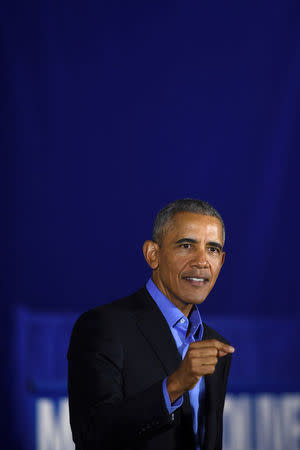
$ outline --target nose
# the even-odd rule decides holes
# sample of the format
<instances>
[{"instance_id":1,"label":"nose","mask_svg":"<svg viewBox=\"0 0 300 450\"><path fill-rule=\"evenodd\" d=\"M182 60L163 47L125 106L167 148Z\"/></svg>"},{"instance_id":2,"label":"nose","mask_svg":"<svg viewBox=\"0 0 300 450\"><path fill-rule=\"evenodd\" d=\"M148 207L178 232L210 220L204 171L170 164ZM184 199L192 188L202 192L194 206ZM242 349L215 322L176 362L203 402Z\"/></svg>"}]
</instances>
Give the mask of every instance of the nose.
<instances>
[{"instance_id":1,"label":"nose","mask_svg":"<svg viewBox=\"0 0 300 450\"><path fill-rule=\"evenodd\" d=\"M201 268L205 268L209 267L209 264L207 260L206 253L205 249L199 249L195 254L193 259L191 262L191 266L194 267Z\"/></svg>"}]
</instances>

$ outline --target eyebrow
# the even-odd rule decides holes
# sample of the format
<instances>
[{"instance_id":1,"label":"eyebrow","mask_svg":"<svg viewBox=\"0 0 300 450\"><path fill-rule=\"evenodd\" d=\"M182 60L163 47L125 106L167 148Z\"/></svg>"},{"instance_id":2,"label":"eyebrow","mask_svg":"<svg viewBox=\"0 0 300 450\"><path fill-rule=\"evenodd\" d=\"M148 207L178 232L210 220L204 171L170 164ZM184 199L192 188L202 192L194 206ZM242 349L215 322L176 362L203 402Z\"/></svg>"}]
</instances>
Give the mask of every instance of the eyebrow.
<instances>
[{"instance_id":1,"label":"eyebrow","mask_svg":"<svg viewBox=\"0 0 300 450\"><path fill-rule=\"evenodd\" d=\"M199 242L195 239L191 238L182 238L177 241L176 244L187 243L196 243ZM222 245L217 242L213 241L211 241L207 243L207 245L215 247L221 250L221 252L223 248Z\"/></svg>"},{"instance_id":2,"label":"eyebrow","mask_svg":"<svg viewBox=\"0 0 300 450\"><path fill-rule=\"evenodd\" d=\"M183 239L179 239L176 243L176 244L185 243L183 242L192 243L197 243L197 240L190 238L181 238Z\"/></svg>"}]
</instances>

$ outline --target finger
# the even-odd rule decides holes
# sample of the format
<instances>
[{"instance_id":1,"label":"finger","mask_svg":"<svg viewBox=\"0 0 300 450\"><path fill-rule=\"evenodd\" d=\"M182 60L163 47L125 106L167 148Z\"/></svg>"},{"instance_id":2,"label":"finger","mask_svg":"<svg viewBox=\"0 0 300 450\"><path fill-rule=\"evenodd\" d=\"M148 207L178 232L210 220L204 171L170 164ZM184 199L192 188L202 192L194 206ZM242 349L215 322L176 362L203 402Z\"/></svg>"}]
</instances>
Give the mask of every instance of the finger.
<instances>
[{"instance_id":1,"label":"finger","mask_svg":"<svg viewBox=\"0 0 300 450\"><path fill-rule=\"evenodd\" d=\"M202 371L203 375L213 374L215 370L215 366L214 364L212 365L206 365L202 366Z\"/></svg>"},{"instance_id":2,"label":"finger","mask_svg":"<svg viewBox=\"0 0 300 450\"><path fill-rule=\"evenodd\" d=\"M224 344L224 343L217 340L212 340L212 343L218 350L220 356L220 352L225 353L223 354L233 353L235 349L231 346L227 344Z\"/></svg>"},{"instance_id":3,"label":"finger","mask_svg":"<svg viewBox=\"0 0 300 450\"><path fill-rule=\"evenodd\" d=\"M211 356L215 356L215 357L219 356L219 351L217 348L213 347L206 347L202 348L191 348L188 350L188 354L192 357L203 358L201 357Z\"/></svg>"},{"instance_id":4,"label":"finger","mask_svg":"<svg viewBox=\"0 0 300 450\"><path fill-rule=\"evenodd\" d=\"M191 363L189 367L189 373L195 376L199 376L200 377L208 373L212 373L212 368L214 369L217 363L217 358L212 358L209 360L203 361L197 360L199 361L193 360Z\"/></svg>"},{"instance_id":5,"label":"finger","mask_svg":"<svg viewBox=\"0 0 300 450\"><path fill-rule=\"evenodd\" d=\"M220 350L218 354L219 357L222 357L227 355L228 353L229 352L224 352Z\"/></svg>"},{"instance_id":6,"label":"finger","mask_svg":"<svg viewBox=\"0 0 300 450\"><path fill-rule=\"evenodd\" d=\"M219 352L222 352L222 356L229 353L232 353L236 350L232 346L225 344L222 342L216 339L210 339L208 340L198 341L190 344L190 348L199 348L197 349L204 348L208 348L212 347L216 348Z\"/></svg>"},{"instance_id":7,"label":"finger","mask_svg":"<svg viewBox=\"0 0 300 450\"><path fill-rule=\"evenodd\" d=\"M200 362L201 366L206 365L216 365L218 361L218 358L216 357L211 356L211 357L202 358L202 359L198 361Z\"/></svg>"}]
</instances>

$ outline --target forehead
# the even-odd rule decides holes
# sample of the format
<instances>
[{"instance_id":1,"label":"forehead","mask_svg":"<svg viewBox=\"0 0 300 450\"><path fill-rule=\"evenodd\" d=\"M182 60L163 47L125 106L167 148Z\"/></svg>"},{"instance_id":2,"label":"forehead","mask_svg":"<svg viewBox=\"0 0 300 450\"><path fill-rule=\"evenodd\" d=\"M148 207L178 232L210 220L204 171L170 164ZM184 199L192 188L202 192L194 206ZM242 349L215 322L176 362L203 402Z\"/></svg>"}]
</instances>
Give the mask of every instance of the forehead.
<instances>
[{"instance_id":1,"label":"forehead","mask_svg":"<svg viewBox=\"0 0 300 450\"><path fill-rule=\"evenodd\" d=\"M172 240L175 239L180 239L186 237L197 239L211 239L219 241L221 244L223 241L223 234L222 225L219 219L215 217L201 214L186 212L181 212L174 215L174 216L166 225L164 232L164 238Z\"/></svg>"}]
</instances>

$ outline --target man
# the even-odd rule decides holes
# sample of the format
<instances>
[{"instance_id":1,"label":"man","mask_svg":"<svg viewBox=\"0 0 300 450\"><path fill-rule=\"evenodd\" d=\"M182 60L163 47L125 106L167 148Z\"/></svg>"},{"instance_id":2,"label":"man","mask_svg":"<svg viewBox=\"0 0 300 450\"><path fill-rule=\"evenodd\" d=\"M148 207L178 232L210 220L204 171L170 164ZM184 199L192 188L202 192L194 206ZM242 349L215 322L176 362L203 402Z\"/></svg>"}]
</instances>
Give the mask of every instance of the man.
<instances>
[{"instance_id":1,"label":"man","mask_svg":"<svg viewBox=\"0 0 300 450\"><path fill-rule=\"evenodd\" d=\"M222 419L227 380L233 349L219 334L202 322L198 307L205 299L214 285L224 261L225 254L223 250L225 235L223 220L216 210L206 202L190 199L184 199L173 202L160 211L155 220L152 239L145 242L143 248L144 257L152 270L152 277L143 288L131 296L97 308L82 315L74 326L68 354L69 364L69 394L70 418L76 450L138 449L142 450L218 450L222 448Z\"/></svg>"}]
</instances>

